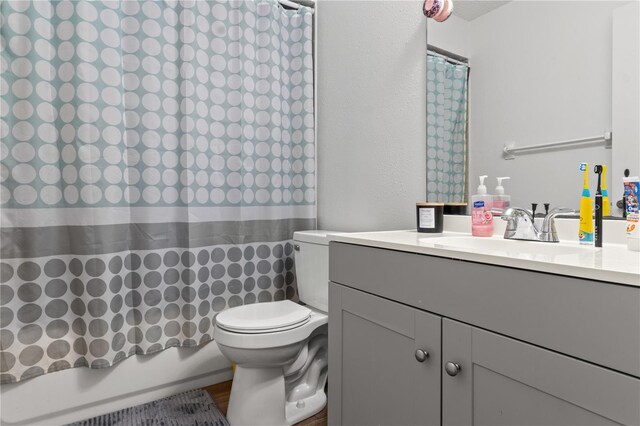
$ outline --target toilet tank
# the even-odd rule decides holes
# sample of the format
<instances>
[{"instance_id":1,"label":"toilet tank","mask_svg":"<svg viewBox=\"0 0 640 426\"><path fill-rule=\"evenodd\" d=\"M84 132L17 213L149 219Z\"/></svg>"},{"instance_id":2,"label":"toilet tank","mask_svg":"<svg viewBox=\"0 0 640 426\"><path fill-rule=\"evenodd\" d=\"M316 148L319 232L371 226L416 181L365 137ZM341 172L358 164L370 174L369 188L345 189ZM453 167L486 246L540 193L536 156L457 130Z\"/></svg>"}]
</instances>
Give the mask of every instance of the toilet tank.
<instances>
[{"instance_id":1,"label":"toilet tank","mask_svg":"<svg viewBox=\"0 0 640 426\"><path fill-rule=\"evenodd\" d=\"M329 259L328 246L330 239L327 234L335 234L328 231L299 231L294 233L294 237L295 251L294 251L298 293L300 300L306 304L321 311L328 312L328 285Z\"/></svg>"}]
</instances>

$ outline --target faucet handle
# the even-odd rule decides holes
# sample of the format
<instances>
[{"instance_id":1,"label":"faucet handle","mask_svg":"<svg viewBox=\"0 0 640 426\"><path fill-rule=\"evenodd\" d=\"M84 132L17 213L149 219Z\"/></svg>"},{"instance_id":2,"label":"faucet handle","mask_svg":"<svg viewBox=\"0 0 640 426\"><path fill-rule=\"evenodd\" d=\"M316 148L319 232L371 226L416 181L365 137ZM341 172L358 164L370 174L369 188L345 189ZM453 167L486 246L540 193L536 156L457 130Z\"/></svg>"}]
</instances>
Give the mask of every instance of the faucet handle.
<instances>
[{"instance_id":1,"label":"faucet handle","mask_svg":"<svg viewBox=\"0 0 640 426\"><path fill-rule=\"evenodd\" d=\"M517 207L511 207L503 212L501 219L507 221L504 237L506 239L537 240L538 230L536 227L532 213L528 210Z\"/></svg>"},{"instance_id":2,"label":"faucet handle","mask_svg":"<svg viewBox=\"0 0 640 426\"><path fill-rule=\"evenodd\" d=\"M531 203L531 206L532 216L535 220L535 215L537 207L538 204L536 203Z\"/></svg>"},{"instance_id":3,"label":"faucet handle","mask_svg":"<svg viewBox=\"0 0 640 426\"><path fill-rule=\"evenodd\" d=\"M525 209L520 208L516 207L510 207L508 208L502 212L501 217L503 220L507 220L512 219L516 217L529 216L531 216L531 213Z\"/></svg>"},{"instance_id":4,"label":"faucet handle","mask_svg":"<svg viewBox=\"0 0 640 426\"><path fill-rule=\"evenodd\" d=\"M549 213L550 203L544 203L545 211L545 216Z\"/></svg>"}]
</instances>

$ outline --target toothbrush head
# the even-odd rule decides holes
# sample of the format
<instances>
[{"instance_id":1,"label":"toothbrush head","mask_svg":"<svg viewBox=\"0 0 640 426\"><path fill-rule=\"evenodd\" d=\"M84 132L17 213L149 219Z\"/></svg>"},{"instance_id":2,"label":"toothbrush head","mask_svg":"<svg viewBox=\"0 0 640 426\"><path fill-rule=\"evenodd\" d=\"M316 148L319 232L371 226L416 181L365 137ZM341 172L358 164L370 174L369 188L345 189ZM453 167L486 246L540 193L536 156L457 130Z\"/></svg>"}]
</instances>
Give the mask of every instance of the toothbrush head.
<instances>
[{"instance_id":1,"label":"toothbrush head","mask_svg":"<svg viewBox=\"0 0 640 426\"><path fill-rule=\"evenodd\" d=\"M602 174L603 170L603 166L601 165L595 165L594 168L594 173L598 174Z\"/></svg>"},{"instance_id":2,"label":"toothbrush head","mask_svg":"<svg viewBox=\"0 0 640 426\"><path fill-rule=\"evenodd\" d=\"M584 162L586 163L580 163L580 167L579 170L581 171L585 171L587 169L588 163Z\"/></svg>"}]
</instances>

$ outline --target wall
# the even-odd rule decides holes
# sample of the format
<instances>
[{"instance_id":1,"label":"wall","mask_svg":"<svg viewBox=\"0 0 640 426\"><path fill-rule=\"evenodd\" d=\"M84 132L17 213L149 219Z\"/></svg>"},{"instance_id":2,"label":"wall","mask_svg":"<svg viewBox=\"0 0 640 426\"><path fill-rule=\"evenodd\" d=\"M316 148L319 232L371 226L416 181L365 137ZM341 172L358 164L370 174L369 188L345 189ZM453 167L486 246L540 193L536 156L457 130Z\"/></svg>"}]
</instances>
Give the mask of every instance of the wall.
<instances>
[{"instance_id":1,"label":"wall","mask_svg":"<svg viewBox=\"0 0 640 426\"><path fill-rule=\"evenodd\" d=\"M428 44L458 55L468 58L470 54L469 38L470 24L468 21L453 15L443 23L438 23L434 21L428 21Z\"/></svg>"},{"instance_id":2,"label":"wall","mask_svg":"<svg viewBox=\"0 0 640 426\"><path fill-rule=\"evenodd\" d=\"M613 13L614 30L613 37L613 81L612 120L615 139L612 162L613 167L614 185L610 194L614 200L622 199L623 189L618 177L623 175L624 170L628 168L633 176L640 176L640 110L640 47L640 2L634 2L623 7L617 8Z\"/></svg>"},{"instance_id":3,"label":"wall","mask_svg":"<svg viewBox=\"0 0 640 426\"><path fill-rule=\"evenodd\" d=\"M504 144L525 145L600 135L611 128L611 86L612 12L615 7L627 2L553 2L553 13L540 14L544 9L539 2L511 2L470 22L470 188L473 193L477 185L477 174L489 174L488 187L491 192L495 186L495 176L511 176L512 180L505 185L514 205L527 206L534 202L577 208L579 204L582 180L578 167L580 162L611 164L611 151L599 146L524 155L510 161L503 160L501 154ZM591 187L594 194L595 180L591 171ZM619 184L609 176L609 182Z\"/></svg>"},{"instance_id":4,"label":"wall","mask_svg":"<svg viewBox=\"0 0 640 426\"><path fill-rule=\"evenodd\" d=\"M415 227L415 203L426 199L426 21L421 11L422 1L318 1L317 6L317 91L318 223L319 228L342 231L383 230Z\"/></svg>"}]
</instances>

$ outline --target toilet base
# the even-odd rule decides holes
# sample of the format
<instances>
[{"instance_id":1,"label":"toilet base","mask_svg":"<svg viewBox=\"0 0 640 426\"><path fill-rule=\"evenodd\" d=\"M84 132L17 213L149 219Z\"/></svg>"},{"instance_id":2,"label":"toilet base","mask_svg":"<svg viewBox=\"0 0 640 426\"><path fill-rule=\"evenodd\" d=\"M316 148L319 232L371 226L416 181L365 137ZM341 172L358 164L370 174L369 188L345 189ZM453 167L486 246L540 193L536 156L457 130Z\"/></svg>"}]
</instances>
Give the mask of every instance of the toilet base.
<instances>
[{"instance_id":1,"label":"toilet base","mask_svg":"<svg viewBox=\"0 0 640 426\"><path fill-rule=\"evenodd\" d=\"M286 418L288 425L293 425L318 413L324 408L327 402L327 398L323 388L317 391L314 395L296 402L286 402Z\"/></svg>"},{"instance_id":2,"label":"toilet base","mask_svg":"<svg viewBox=\"0 0 640 426\"><path fill-rule=\"evenodd\" d=\"M227 414L230 425L289 425L285 413L285 386L282 366L270 368L249 368L238 365L235 370Z\"/></svg>"},{"instance_id":3,"label":"toilet base","mask_svg":"<svg viewBox=\"0 0 640 426\"><path fill-rule=\"evenodd\" d=\"M326 372L322 378L322 386L317 389L316 393L306 398L291 402L285 402L285 381L282 367L266 368L251 368L236 366L227 413L227 419L231 425L269 425L290 426L316 414L326 406L327 398L323 388L326 381Z\"/></svg>"},{"instance_id":4,"label":"toilet base","mask_svg":"<svg viewBox=\"0 0 640 426\"><path fill-rule=\"evenodd\" d=\"M232 426L257 425L292 425L312 416L322 410L326 404L327 400L324 390L327 378L327 314L313 311L309 322L295 329L283 332L255 334L249 336L224 330L216 325L214 333L223 354L236 364L227 413L227 419ZM284 345L273 346L278 342Z\"/></svg>"}]
</instances>

